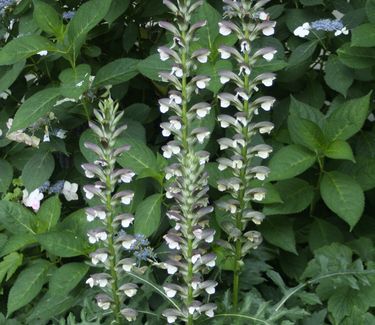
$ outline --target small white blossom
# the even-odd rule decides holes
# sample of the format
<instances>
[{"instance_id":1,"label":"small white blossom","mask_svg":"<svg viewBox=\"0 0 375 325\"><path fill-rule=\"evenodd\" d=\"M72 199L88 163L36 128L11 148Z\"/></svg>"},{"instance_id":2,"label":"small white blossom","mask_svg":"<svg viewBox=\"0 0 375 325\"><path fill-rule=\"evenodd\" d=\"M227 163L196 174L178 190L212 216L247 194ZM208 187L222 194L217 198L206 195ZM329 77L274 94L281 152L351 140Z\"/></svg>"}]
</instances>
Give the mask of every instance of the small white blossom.
<instances>
[{"instance_id":1,"label":"small white blossom","mask_svg":"<svg viewBox=\"0 0 375 325\"><path fill-rule=\"evenodd\" d=\"M27 207L31 207L34 211L38 211L40 207L40 203L41 201L44 197L43 193L40 192L39 189L36 189L29 194L27 190L25 188L23 191L23 196L22 200L23 204Z\"/></svg>"},{"instance_id":2,"label":"small white blossom","mask_svg":"<svg viewBox=\"0 0 375 325\"><path fill-rule=\"evenodd\" d=\"M311 27L309 23L305 22L307 23L301 24L303 25L298 27L294 30L293 34L296 36L300 36L299 37L303 38L309 35Z\"/></svg>"},{"instance_id":3,"label":"small white blossom","mask_svg":"<svg viewBox=\"0 0 375 325\"><path fill-rule=\"evenodd\" d=\"M78 193L77 195L78 188L78 184L76 183L71 183L65 180L63 188L62 193L67 201L79 200L78 199Z\"/></svg>"}]
</instances>

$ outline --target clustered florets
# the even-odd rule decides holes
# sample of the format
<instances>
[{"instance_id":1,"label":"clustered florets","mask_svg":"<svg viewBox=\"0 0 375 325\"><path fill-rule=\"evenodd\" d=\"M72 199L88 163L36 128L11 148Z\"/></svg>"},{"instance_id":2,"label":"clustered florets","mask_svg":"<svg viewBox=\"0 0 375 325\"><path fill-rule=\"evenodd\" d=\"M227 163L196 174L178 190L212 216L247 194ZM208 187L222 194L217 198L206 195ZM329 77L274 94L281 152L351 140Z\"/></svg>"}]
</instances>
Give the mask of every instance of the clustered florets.
<instances>
[{"instance_id":1,"label":"clustered florets","mask_svg":"<svg viewBox=\"0 0 375 325\"><path fill-rule=\"evenodd\" d=\"M322 20L317 20L310 23L306 22L299 26L293 31L294 35L303 38L309 35L311 30L321 31L334 32L335 37L336 36L343 35L347 35L349 34L349 30L345 27L342 21L337 19L336 20L326 19L320 19Z\"/></svg>"}]
</instances>

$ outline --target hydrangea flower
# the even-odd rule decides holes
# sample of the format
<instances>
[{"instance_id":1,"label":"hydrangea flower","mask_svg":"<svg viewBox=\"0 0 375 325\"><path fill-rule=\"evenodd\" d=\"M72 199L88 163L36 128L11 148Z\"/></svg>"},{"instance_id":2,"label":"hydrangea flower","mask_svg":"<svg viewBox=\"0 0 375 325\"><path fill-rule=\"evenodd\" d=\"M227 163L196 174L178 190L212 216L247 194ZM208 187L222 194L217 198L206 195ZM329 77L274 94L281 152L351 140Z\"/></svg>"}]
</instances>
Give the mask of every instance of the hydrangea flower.
<instances>
[{"instance_id":1,"label":"hydrangea flower","mask_svg":"<svg viewBox=\"0 0 375 325\"><path fill-rule=\"evenodd\" d=\"M342 34L344 35L348 35L349 33L348 29L346 28L341 20L335 19L337 20L325 19L319 19L321 20L317 20L310 23L306 22L296 28L293 33L296 36L303 38L310 34L310 30L322 31L333 32L335 36L338 36Z\"/></svg>"},{"instance_id":2,"label":"hydrangea flower","mask_svg":"<svg viewBox=\"0 0 375 325\"><path fill-rule=\"evenodd\" d=\"M36 189L30 193L25 189L23 191L23 195L22 202L26 207L30 207L36 212L39 210L41 201L44 197L43 193L41 193L39 189Z\"/></svg>"}]
</instances>

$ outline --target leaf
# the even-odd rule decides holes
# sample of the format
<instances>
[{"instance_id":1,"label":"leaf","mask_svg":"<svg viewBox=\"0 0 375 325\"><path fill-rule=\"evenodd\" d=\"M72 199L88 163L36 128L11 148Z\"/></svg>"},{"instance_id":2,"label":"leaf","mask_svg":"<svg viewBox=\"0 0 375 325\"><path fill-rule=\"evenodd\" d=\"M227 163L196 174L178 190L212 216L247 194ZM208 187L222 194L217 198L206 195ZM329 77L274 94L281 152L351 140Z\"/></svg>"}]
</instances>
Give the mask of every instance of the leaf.
<instances>
[{"instance_id":1,"label":"leaf","mask_svg":"<svg viewBox=\"0 0 375 325\"><path fill-rule=\"evenodd\" d=\"M16 251L20 250L29 245L36 243L37 241L34 235L32 234L26 233L23 233L19 234L11 235L5 244L2 248L0 252L0 256L3 256Z\"/></svg>"},{"instance_id":2,"label":"leaf","mask_svg":"<svg viewBox=\"0 0 375 325\"><path fill-rule=\"evenodd\" d=\"M88 33L92 29L99 24L101 20L105 17L110 7L112 0L90 0L80 5L74 16L67 26L67 30L66 32L68 45L67 52L71 53L74 58L78 56L80 48L85 41Z\"/></svg>"},{"instance_id":3,"label":"leaf","mask_svg":"<svg viewBox=\"0 0 375 325\"><path fill-rule=\"evenodd\" d=\"M134 229L135 233L139 233L148 236L152 235L158 228L160 223L161 213L161 206L163 195L161 194L155 194L150 196L141 202L138 207L136 211L134 225Z\"/></svg>"},{"instance_id":4,"label":"leaf","mask_svg":"<svg viewBox=\"0 0 375 325\"><path fill-rule=\"evenodd\" d=\"M339 166L339 171L340 171L350 176L359 183L364 192L373 189L375 186L375 159L361 156L356 158L356 163L349 162L345 162L345 163Z\"/></svg>"},{"instance_id":5,"label":"leaf","mask_svg":"<svg viewBox=\"0 0 375 325\"><path fill-rule=\"evenodd\" d=\"M104 66L99 69L95 78L94 85L96 87L101 86L112 85L116 85L130 80L138 74L138 66L139 60L128 58L122 58L111 62Z\"/></svg>"},{"instance_id":6,"label":"leaf","mask_svg":"<svg viewBox=\"0 0 375 325\"><path fill-rule=\"evenodd\" d=\"M345 97L346 97L348 90L353 83L354 79L354 75L353 71L341 63L337 56L333 55L330 55L327 62L325 66L325 74L324 78L328 86L332 89L340 93Z\"/></svg>"},{"instance_id":7,"label":"leaf","mask_svg":"<svg viewBox=\"0 0 375 325\"><path fill-rule=\"evenodd\" d=\"M52 275L49 282L49 289L48 293L55 296L62 295L66 295L72 291L80 282L84 276L85 276L89 269L89 265L82 263L68 263L55 270Z\"/></svg>"},{"instance_id":8,"label":"leaf","mask_svg":"<svg viewBox=\"0 0 375 325\"><path fill-rule=\"evenodd\" d=\"M24 306L33 300L36 296L41 290L44 284L47 280L47 273L51 265L50 263L45 260L41 260L33 265L28 267L21 272L17 278L9 293L7 307L8 311L7 313L7 317L17 310Z\"/></svg>"},{"instance_id":9,"label":"leaf","mask_svg":"<svg viewBox=\"0 0 375 325\"><path fill-rule=\"evenodd\" d=\"M20 204L15 202L6 201L2 200L0 203L0 224L10 232L14 234L25 233L34 233L34 232L31 226L31 222L34 218L34 214Z\"/></svg>"},{"instance_id":10,"label":"leaf","mask_svg":"<svg viewBox=\"0 0 375 325\"><path fill-rule=\"evenodd\" d=\"M375 23L375 0L367 0L365 8L366 10L367 16L368 18L371 23Z\"/></svg>"},{"instance_id":11,"label":"leaf","mask_svg":"<svg viewBox=\"0 0 375 325\"><path fill-rule=\"evenodd\" d=\"M297 65L303 62L304 61L311 59L311 58L315 51L319 42L317 41L319 40L314 40L312 41L306 42L298 46L292 53L290 57L288 62L288 66L292 66Z\"/></svg>"},{"instance_id":12,"label":"leaf","mask_svg":"<svg viewBox=\"0 0 375 325\"><path fill-rule=\"evenodd\" d=\"M36 54L41 51L51 51L54 49L52 44L45 38L39 35L30 35L18 37L13 39L9 42L1 49L0 54L0 65L9 65L17 63L30 57Z\"/></svg>"},{"instance_id":13,"label":"leaf","mask_svg":"<svg viewBox=\"0 0 375 325\"><path fill-rule=\"evenodd\" d=\"M161 61L159 56L158 54L154 54L143 60L138 62L138 71L143 75L149 79L156 81L161 81L161 78L159 77L159 73L165 71L170 71L172 67L172 63L171 60L165 61Z\"/></svg>"},{"instance_id":14,"label":"leaf","mask_svg":"<svg viewBox=\"0 0 375 325\"><path fill-rule=\"evenodd\" d=\"M208 75L211 79L208 85L207 89L211 91L216 95L223 86L220 81L220 77L218 73L219 71L226 70L232 70L232 65L230 61L219 60L214 64L210 62L200 65L197 71L197 74Z\"/></svg>"},{"instance_id":15,"label":"leaf","mask_svg":"<svg viewBox=\"0 0 375 325\"><path fill-rule=\"evenodd\" d=\"M302 145L310 149L315 152L319 152L323 150L325 146L326 142L324 135L322 131L319 126L312 122L306 119L302 119L295 115L290 115L288 119L288 128L290 136L294 143Z\"/></svg>"},{"instance_id":16,"label":"leaf","mask_svg":"<svg viewBox=\"0 0 375 325\"><path fill-rule=\"evenodd\" d=\"M324 132L328 139L332 141L339 140L346 140L361 130L362 127L367 118L370 104L371 92L367 95L356 99L354 99L347 101L340 105L337 105L334 111L328 117L324 128Z\"/></svg>"},{"instance_id":17,"label":"leaf","mask_svg":"<svg viewBox=\"0 0 375 325\"><path fill-rule=\"evenodd\" d=\"M351 231L361 218L364 208L364 196L363 191L358 183L349 176L337 171L333 171L324 173L320 186L322 198L326 205L342 219L349 224Z\"/></svg>"},{"instance_id":18,"label":"leaf","mask_svg":"<svg viewBox=\"0 0 375 325\"><path fill-rule=\"evenodd\" d=\"M53 157L51 153L47 152L38 152L27 162L22 171L21 177L24 184L29 193L42 185L46 181L49 179L52 174L55 167L55 162Z\"/></svg>"},{"instance_id":19,"label":"leaf","mask_svg":"<svg viewBox=\"0 0 375 325\"><path fill-rule=\"evenodd\" d=\"M324 121L324 115L317 109L309 105L298 100L293 96L291 96L291 99L289 109L290 114L298 116L299 118L308 120L316 124L320 127L323 127Z\"/></svg>"},{"instance_id":20,"label":"leaf","mask_svg":"<svg viewBox=\"0 0 375 325\"><path fill-rule=\"evenodd\" d=\"M329 245L335 242L343 242L343 235L341 231L337 227L330 223L320 218L316 218L312 224L310 229L309 234L308 240L311 251L313 251L326 245Z\"/></svg>"},{"instance_id":21,"label":"leaf","mask_svg":"<svg viewBox=\"0 0 375 325\"><path fill-rule=\"evenodd\" d=\"M23 255L16 252L14 252L4 257L3 261L1 262L0 263L0 285L4 279L6 275L6 281L7 279L8 281L18 268L18 267L22 265Z\"/></svg>"},{"instance_id":22,"label":"leaf","mask_svg":"<svg viewBox=\"0 0 375 325\"><path fill-rule=\"evenodd\" d=\"M340 61L347 66L354 69L364 69L369 68L375 65L375 49L371 48L351 47L349 43L347 43L337 50L338 56Z\"/></svg>"},{"instance_id":23,"label":"leaf","mask_svg":"<svg viewBox=\"0 0 375 325\"><path fill-rule=\"evenodd\" d=\"M60 73L59 78L61 81L60 89L61 95L67 98L72 98L77 100L85 91L87 91L90 86L90 81L91 67L86 64L81 64L74 69L70 68L64 70Z\"/></svg>"},{"instance_id":24,"label":"leaf","mask_svg":"<svg viewBox=\"0 0 375 325\"><path fill-rule=\"evenodd\" d=\"M61 257L72 257L77 256L84 255L86 251L86 243L83 238L78 236L78 235L68 231L56 231L37 235L37 238L40 244L51 254Z\"/></svg>"},{"instance_id":25,"label":"leaf","mask_svg":"<svg viewBox=\"0 0 375 325\"><path fill-rule=\"evenodd\" d=\"M6 160L0 159L0 194L1 192L3 193L7 192L8 189L12 181L13 177L13 170L12 165L9 164Z\"/></svg>"},{"instance_id":26,"label":"leaf","mask_svg":"<svg viewBox=\"0 0 375 325\"><path fill-rule=\"evenodd\" d=\"M54 35L59 38L63 37L64 30L64 26L62 20L62 16L58 14L54 8L46 3L38 0L33 0L34 6L33 18L41 29L46 32Z\"/></svg>"},{"instance_id":27,"label":"leaf","mask_svg":"<svg viewBox=\"0 0 375 325\"><path fill-rule=\"evenodd\" d=\"M292 253L297 254L296 249L295 237L293 229L293 222L289 219L283 216L269 216L265 220L259 228L261 233L268 242L287 251Z\"/></svg>"},{"instance_id":28,"label":"leaf","mask_svg":"<svg viewBox=\"0 0 375 325\"><path fill-rule=\"evenodd\" d=\"M30 97L20 106L15 115L13 123L11 128L9 132L13 132L18 130L23 129L29 126L35 122L40 118L52 111L54 106L56 102L60 96L60 92L59 88L50 88L42 90L36 93Z\"/></svg>"},{"instance_id":29,"label":"leaf","mask_svg":"<svg viewBox=\"0 0 375 325\"><path fill-rule=\"evenodd\" d=\"M11 66L6 66L0 67L0 93L8 89L15 81L18 77L22 71L25 65L26 61L21 61Z\"/></svg>"},{"instance_id":30,"label":"leaf","mask_svg":"<svg viewBox=\"0 0 375 325\"><path fill-rule=\"evenodd\" d=\"M61 211L61 203L59 199L58 195L56 195L51 197L44 201L39 210L36 216L36 227L37 233L42 233L50 231L57 223L60 217Z\"/></svg>"},{"instance_id":31,"label":"leaf","mask_svg":"<svg viewBox=\"0 0 375 325\"><path fill-rule=\"evenodd\" d=\"M151 107L145 104L141 103L135 103L125 108L124 113L124 117L127 121L128 118L141 123L146 123L149 117L151 111Z\"/></svg>"},{"instance_id":32,"label":"leaf","mask_svg":"<svg viewBox=\"0 0 375 325\"><path fill-rule=\"evenodd\" d=\"M109 10L104 18L104 20L110 24L111 24L119 17L125 12L129 5L130 1L131 0L112 0L111 5Z\"/></svg>"},{"instance_id":33,"label":"leaf","mask_svg":"<svg viewBox=\"0 0 375 325\"><path fill-rule=\"evenodd\" d=\"M337 140L331 143L330 143L328 147L326 148L324 152L325 156L334 159L342 159L349 160L355 163L355 159L351 148L348 142L340 140Z\"/></svg>"},{"instance_id":34,"label":"leaf","mask_svg":"<svg viewBox=\"0 0 375 325\"><path fill-rule=\"evenodd\" d=\"M274 154L269 163L269 167L271 171L269 178L269 181L274 180L282 180L294 177L302 173L314 164L316 160L315 154L307 149L299 145L289 145L282 148Z\"/></svg>"},{"instance_id":35,"label":"leaf","mask_svg":"<svg viewBox=\"0 0 375 325\"><path fill-rule=\"evenodd\" d=\"M351 42L351 46L364 47L374 47L375 45L375 24L370 23L366 23L359 26L353 29L351 33L352 37Z\"/></svg>"},{"instance_id":36,"label":"leaf","mask_svg":"<svg viewBox=\"0 0 375 325\"><path fill-rule=\"evenodd\" d=\"M262 210L265 215L286 214L291 214L298 213L306 209L311 203L313 199L314 194L314 190L312 186L305 181L300 179L293 179L282 181L275 184L275 188L281 196L283 203L268 205Z\"/></svg>"}]
</instances>

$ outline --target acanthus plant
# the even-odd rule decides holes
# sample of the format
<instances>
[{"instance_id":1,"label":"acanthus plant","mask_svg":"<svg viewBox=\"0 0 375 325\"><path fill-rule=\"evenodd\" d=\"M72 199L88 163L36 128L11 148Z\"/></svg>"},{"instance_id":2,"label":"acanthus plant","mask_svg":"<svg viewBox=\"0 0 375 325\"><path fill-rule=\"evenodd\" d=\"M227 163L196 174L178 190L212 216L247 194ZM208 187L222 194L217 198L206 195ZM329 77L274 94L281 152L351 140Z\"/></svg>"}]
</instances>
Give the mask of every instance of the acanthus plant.
<instances>
[{"instance_id":1,"label":"acanthus plant","mask_svg":"<svg viewBox=\"0 0 375 325\"><path fill-rule=\"evenodd\" d=\"M265 198L266 190L261 185L268 175L270 171L268 167L259 165L260 161L269 157L273 149L268 145L254 141L257 134L269 134L274 127L272 123L267 121L254 122L254 117L262 110L269 111L275 102L274 97L257 95L261 84L267 87L272 85L276 74L268 73L254 74L254 67L259 60L271 61L276 53L275 48L267 47L259 49L255 47L255 41L263 35L268 36L273 35L276 23L269 20L269 16L262 7L270 0L254 1L238 1L224 0L224 16L225 20L219 23L219 31L224 37L233 34L238 37L237 47L221 46L218 50L222 59L232 59L237 63L235 71L219 71L220 82L226 86L226 92L217 94L223 113L217 117L222 128L226 129L226 136L218 140L219 145L224 154L218 161L220 171L229 170L232 177L218 180L218 190L230 194L229 198L225 197L217 202L218 208L226 210L230 213L232 222L223 225L228 233L228 241L221 241L221 245L227 248L233 260L233 310L238 310L241 266L245 257L252 249L256 249L262 241L262 235L249 224L259 225L265 217L262 213L254 209L254 203L258 204Z\"/></svg>"},{"instance_id":2,"label":"acanthus plant","mask_svg":"<svg viewBox=\"0 0 375 325\"><path fill-rule=\"evenodd\" d=\"M99 109L93 110L98 123L89 122L89 126L99 139L98 144L86 142L85 147L97 154L97 160L93 163L82 164L86 177L99 179L93 184L85 185L83 189L88 200L94 199L95 204L86 209L87 221L95 223L95 228L89 230L87 235L90 243L97 249L90 254L92 267L103 269L90 276L86 283L91 287L97 286L103 291L95 296L99 307L106 312L113 310L113 324L123 324L125 320L131 321L136 319L138 312L125 304L126 299L133 297L139 288L137 284L127 281L126 273L137 269L137 258L128 255L126 251L134 251L142 240L142 248L144 239L126 232L133 222L134 218L132 214L122 212L122 205L130 205L135 194L131 191L118 189L121 183L129 184L135 175L132 170L125 168L116 169L116 159L131 148L127 145L118 145L118 138L126 128L126 125L118 126L124 113L118 111L119 106L110 97L99 103Z\"/></svg>"},{"instance_id":3,"label":"acanthus plant","mask_svg":"<svg viewBox=\"0 0 375 325\"><path fill-rule=\"evenodd\" d=\"M210 137L209 129L194 126L209 115L212 106L205 102L198 102L194 96L207 87L210 80L209 76L199 75L195 73L198 63L206 63L210 54L210 50L193 48L194 36L199 29L205 26L206 22L202 21L192 24L192 15L204 1L192 1L188 0L175 2L164 0L163 2L175 16L175 24L163 21L158 24L173 35L173 43L172 47L162 46L158 50L162 61L173 60L172 70L159 73L162 80L170 84L169 98L160 99L160 109L162 113L168 114L168 121L161 124L162 132L164 136L168 137L173 135L173 139L162 147L164 157L174 161L166 169L166 197L175 201L167 215L174 226L164 237L168 246L172 251L168 259L161 264L171 277L163 286L168 297L173 298L179 295L178 304L182 307L178 309L167 309L163 313L169 324L180 320L190 325L203 314L213 318L216 305L201 296L215 294L216 281L203 278L215 265L216 256L211 252L210 245L214 239L215 231L209 228L209 215L213 210L208 201L208 184L205 166L209 159L209 153L200 149L196 146L202 144Z\"/></svg>"}]
</instances>

